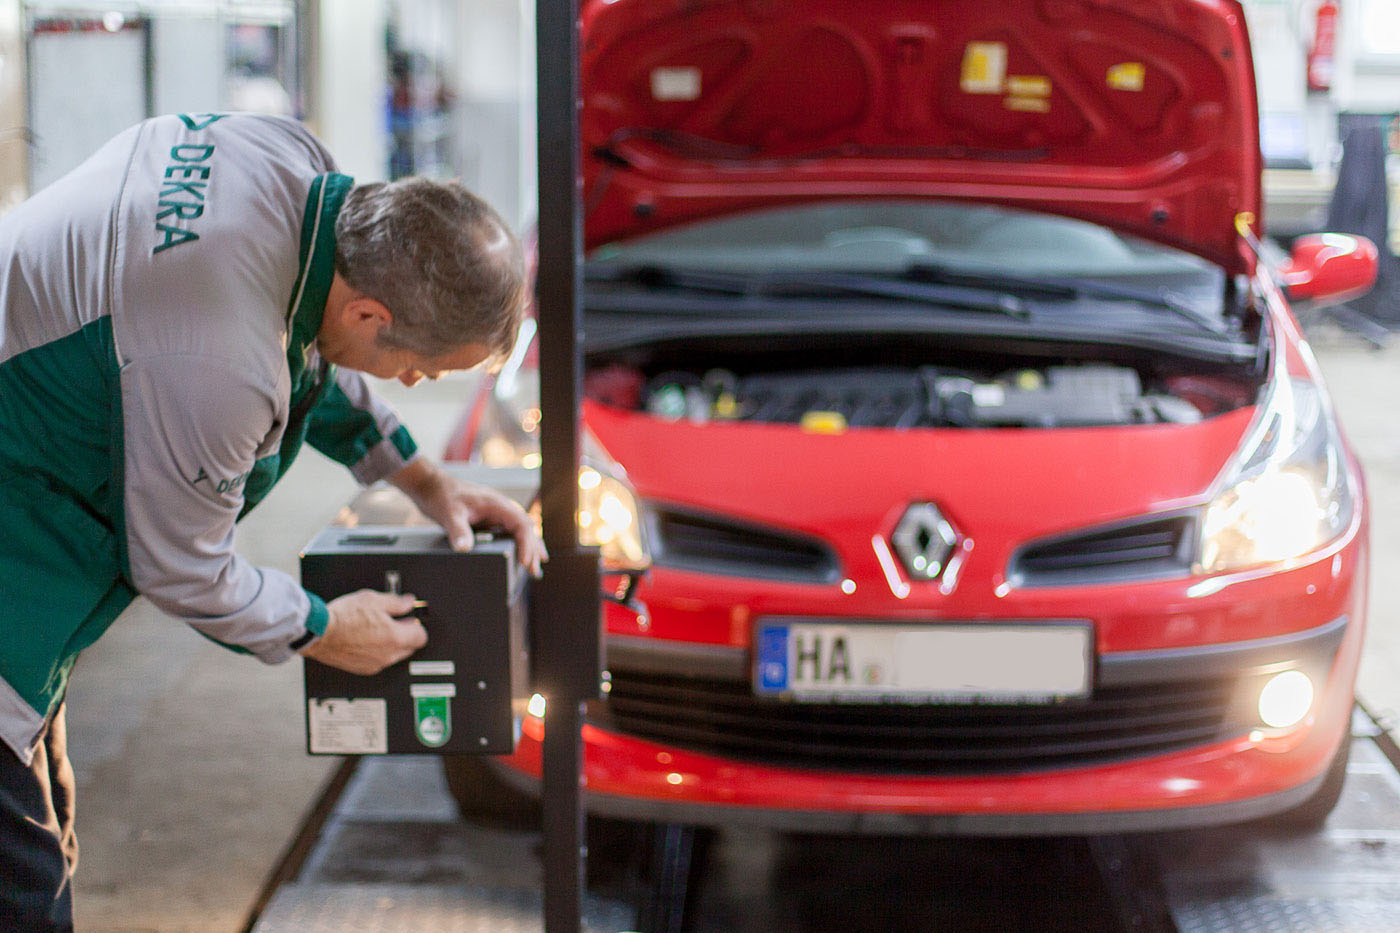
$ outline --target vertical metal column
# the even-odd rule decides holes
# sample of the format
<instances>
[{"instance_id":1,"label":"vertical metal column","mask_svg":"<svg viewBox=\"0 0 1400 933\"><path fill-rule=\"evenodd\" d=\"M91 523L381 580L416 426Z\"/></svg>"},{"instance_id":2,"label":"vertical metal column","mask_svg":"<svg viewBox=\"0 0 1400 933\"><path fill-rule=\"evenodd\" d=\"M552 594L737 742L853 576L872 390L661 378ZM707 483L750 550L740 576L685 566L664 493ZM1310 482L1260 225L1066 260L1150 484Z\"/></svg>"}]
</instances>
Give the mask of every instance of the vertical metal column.
<instances>
[{"instance_id":1,"label":"vertical metal column","mask_svg":"<svg viewBox=\"0 0 1400 933\"><path fill-rule=\"evenodd\" d=\"M543 535L551 557L532 595L531 640L536 689L547 698L543 763L544 906L545 933L566 933L580 930L584 881L581 730L584 700L598 696L601 666L598 557L596 550L579 548L577 538L579 438L578 425L582 377L577 338L581 323L581 235L578 124L578 0L537 0L539 210L537 299L540 333L541 425Z\"/></svg>"}]
</instances>

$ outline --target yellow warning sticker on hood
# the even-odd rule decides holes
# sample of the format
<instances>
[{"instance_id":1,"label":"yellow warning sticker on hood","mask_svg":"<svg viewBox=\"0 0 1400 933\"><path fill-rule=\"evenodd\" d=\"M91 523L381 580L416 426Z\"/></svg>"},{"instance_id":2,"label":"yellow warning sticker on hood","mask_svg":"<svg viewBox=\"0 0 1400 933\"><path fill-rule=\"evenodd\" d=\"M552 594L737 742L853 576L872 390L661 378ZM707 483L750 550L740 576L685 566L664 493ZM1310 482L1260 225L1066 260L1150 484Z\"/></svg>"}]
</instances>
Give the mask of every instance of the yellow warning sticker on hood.
<instances>
[{"instance_id":1,"label":"yellow warning sticker on hood","mask_svg":"<svg viewBox=\"0 0 1400 933\"><path fill-rule=\"evenodd\" d=\"M966 47L962 62L960 87L966 94L1000 94L1004 89L1007 65L1007 44L1000 42L970 42Z\"/></svg>"},{"instance_id":2,"label":"yellow warning sticker on hood","mask_svg":"<svg viewBox=\"0 0 1400 933\"><path fill-rule=\"evenodd\" d=\"M1050 100L1042 97L1029 97L1007 96L1004 101L1005 108L1012 111L1032 113L1048 113L1051 108Z\"/></svg>"},{"instance_id":3,"label":"yellow warning sticker on hood","mask_svg":"<svg viewBox=\"0 0 1400 933\"><path fill-rule=\"evenodd\" d=\"M1142 92L1145 84L1145 64L1141 62L1123 62L1110 67L1107 72L1107 86L1111 89L1133 92Z\"/></svg>"},{"instance_id":4,"label":"yellow warning sticker on hood","mask_svg":"<svg viewBox=\"0 0 1400 933\"><path fill-rule=\"evenodd\" d=\"M814 410L804 413L800 421L801 429L808 432L820 434L840 434L845 432L849 426L845 416L839 412Z\"/></svg>"},{"instance_id":5,"label":"yellow warning sticker on hood","mask_svg":"<svg viewBox=\"0 0 1400 933\"><path fill-rule=\"evenodd\" d=\"M1006 78L1006 90L1009 95L1020 97L1049 97L1052 90L1052 83L1048 77L1036 75L1013 75Z\"/></svg>"}]
</instances>

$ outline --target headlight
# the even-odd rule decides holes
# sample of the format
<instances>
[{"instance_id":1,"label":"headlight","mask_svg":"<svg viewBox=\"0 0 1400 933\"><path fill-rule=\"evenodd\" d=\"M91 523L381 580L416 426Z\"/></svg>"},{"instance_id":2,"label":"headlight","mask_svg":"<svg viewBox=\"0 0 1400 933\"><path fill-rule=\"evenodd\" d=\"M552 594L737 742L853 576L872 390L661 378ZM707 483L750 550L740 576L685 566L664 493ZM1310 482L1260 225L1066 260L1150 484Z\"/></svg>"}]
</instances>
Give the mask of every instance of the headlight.
<instances>
[{"instance_id":1,"label":"headlight","mask_svg":"<svg viewBox=\"0 0 1400 933\"><path fill-rule=\"evenodd\" d=\"M1340 439L1317 386L1303 380L1290 380L1278 386L1257 432L1228 475L1222 491L1205 508L1201 524L1200 569L1208 573L1289 560L1321 546L1343 532L1352 519L1354 499L1343 459Z\"/></svg>"},{"instance_id":2,"label":"headlight","mask_svg":"<svg viewBox=\"0 0 1400 933\"><path fill-rule=\"evenodd\" d=\"M581 545L599 547L603 573L647 570L652 564L646 524L636 495L626 480L623 471L605 452L589 432L583 434L585 453L578 474L578 540ZM537 498L529 510L538 527L541 519L540 504Z\"/></svg>"},{"instance_id":3,"label":"headlight","mask_svg":"<svg viewBox=\"0 0 1400 933\"><path fill-rule=\"evenodd\" d=\"M642 518L635 496L624 480L585 461L578 473L579 492L578 531L580 545L600 547L602 567L606 571L643 570L651 564Z\"/></svg>"}]
</instances>

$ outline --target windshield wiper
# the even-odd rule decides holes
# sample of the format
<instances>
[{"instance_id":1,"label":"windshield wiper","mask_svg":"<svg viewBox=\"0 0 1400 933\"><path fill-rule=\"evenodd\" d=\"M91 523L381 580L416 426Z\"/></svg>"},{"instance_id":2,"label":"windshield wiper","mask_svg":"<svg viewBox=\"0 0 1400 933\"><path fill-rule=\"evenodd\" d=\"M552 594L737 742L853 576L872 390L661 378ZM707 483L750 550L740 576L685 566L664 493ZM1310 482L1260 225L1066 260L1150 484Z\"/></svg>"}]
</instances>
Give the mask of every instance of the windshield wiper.
<instances>
[{"instance_id":1,"label":"windshield wiper","mask_svg":"<svg viewBox=\"0 0 1400 933\"><path fill-rule=\"evenodd\" d=\"M613 265L590 263L585 266L584 278L586 282L628 284L657 290L711 292L728 295L747 296L753 293L750 276L731 273L716 273L678 269L657 264Z\"/></svg>"},{"instance_id":2,"label":"windshield wiper","mask_svg":"<svg viewBox=\"0 0 1400 933\"><path fill-rule=\"evenodd\" d=\"M1210 317L1166 287L1147 288L1116 284L1093 279L1075 278L1029 278L1019 276L959 271L934 264L916 262L908 265L899 273L899 278L911 281L986 287L999 287L1013 293L1053 300L1072 300L1085 297L1102 298L1117 301L1132 301L1167 310L1195 325L1216 334L1225 334L1229 332L1222 322Z\"/></svg>"},{"instance_id":3,"label":"windshield wiper","mask_svg":"<svg viewBox=\"0 0 1400 933\"><path fill-rule=\"evenodd\" d=\"M709 292L739 297L777 299L817 298L844 295L889 299L903 302L931 304L956 310L1001 314L1021 319L1029 318L1030 310L1021 298L1000 288L919 282L860 273L821 272L805 273L720 273L678 269L647 264L631 266L589 265L585 273L586 281L632 284L655 289Z\"/></svg>"},{"instance_id":4,"label":"windshield wiper","mask_svg":"<svg viewBox=\"0 0 1400 933\"><path fill-rule=\"evenodd\" d=\"M959 310L994 313L1024 319L1030 318L1030 310L1022 298L999 289L887 279L859 273L818 272L798 275L767 275L760 278L761 295L772 297L818 297L831 294L842 294L893 299L902 301L935 304Z\"/></svg>"}]
</instances>

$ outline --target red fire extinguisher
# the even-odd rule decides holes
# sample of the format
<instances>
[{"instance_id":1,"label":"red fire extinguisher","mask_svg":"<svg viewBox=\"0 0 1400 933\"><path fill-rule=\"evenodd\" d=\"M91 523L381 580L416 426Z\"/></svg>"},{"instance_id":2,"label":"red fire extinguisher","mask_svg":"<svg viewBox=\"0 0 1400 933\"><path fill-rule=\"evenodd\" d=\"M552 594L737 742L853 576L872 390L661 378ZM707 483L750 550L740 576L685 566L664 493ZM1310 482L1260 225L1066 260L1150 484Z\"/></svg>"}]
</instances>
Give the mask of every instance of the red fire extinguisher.
<instances>
[{"instance_id":1,"label":"red fire extinguisher","mask_svg":"<svg viewBox=\"0 0 1400 933\"><path fill-rule=\"evenodd\" d=\"M1331 88L1335 71L1336 27L1339 10L1338 3L1333 0L1324 0L1317 9L1314 41L1307 57L1307 83L1309 91L1318 92L1326 92Z\"/></svg>"}]
</instances>

